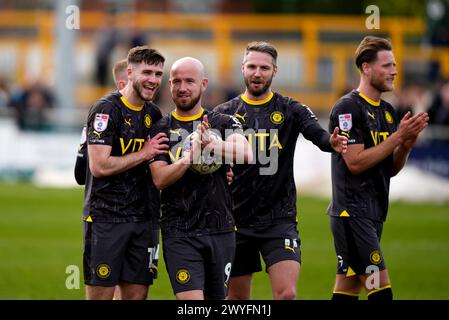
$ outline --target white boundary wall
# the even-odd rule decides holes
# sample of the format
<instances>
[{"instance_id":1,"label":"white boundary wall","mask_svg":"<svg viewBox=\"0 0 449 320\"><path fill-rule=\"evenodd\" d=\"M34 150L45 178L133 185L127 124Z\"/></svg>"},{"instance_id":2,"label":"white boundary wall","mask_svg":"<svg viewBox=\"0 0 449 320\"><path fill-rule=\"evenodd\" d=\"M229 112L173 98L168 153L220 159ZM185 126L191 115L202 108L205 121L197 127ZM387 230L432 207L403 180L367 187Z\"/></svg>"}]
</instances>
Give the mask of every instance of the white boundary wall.
<instances>
[{"instance_id":1,"label":"white boundary wall","mask_svg":"<svg viewBox=\"0 0 449 320\"><path fill-rule=\"evenodd\" d=\"M77 186L73 174L73 169L81 133L32 133L19 131L12 120L6 119L0 119L0 171L11 170L34 170L34 182L38 185L61 187ZM306 194L317 195L330 198L331 194L330 163L330 154L322 152L310 142L300 136L296 148L294 174L299 196ZM423 201L449 202L449 181L424 172L410 165L404 168L399 175L392 179L390 192L392 200Z\"/></svg>"}]
</instances>

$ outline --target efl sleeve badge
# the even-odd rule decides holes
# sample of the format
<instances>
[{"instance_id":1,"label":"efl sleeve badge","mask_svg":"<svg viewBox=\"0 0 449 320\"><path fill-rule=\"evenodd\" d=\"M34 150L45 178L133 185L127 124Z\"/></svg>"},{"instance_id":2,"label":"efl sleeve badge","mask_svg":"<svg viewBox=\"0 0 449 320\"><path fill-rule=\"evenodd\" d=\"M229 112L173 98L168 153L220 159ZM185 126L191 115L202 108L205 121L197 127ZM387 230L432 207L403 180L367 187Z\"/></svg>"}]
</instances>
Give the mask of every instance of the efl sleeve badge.
<instances>
[{"instance_id":1,"label":"efl sleeve badge","mask_svg":"<svg viewBox=\"0 0 449 320\"><path fill-rule=\"evenodd\" d=\"M339 122L339 126L342 131L349 131L352 127L352 114L342 114L338 115Z\"/></svg>"},{"instance_id":2,"label":"efl sleeve badge","mask_svg":"<svg viewBox=\"0 0 449 320\"><path fill-rule=\"evenodd\" d=\"M105 130L106 130L108 124L109 116L108 114L99 114L98 112L95 116L94 125L94 130L98 132L102 132Z\"/></svg>"}]
</instances>

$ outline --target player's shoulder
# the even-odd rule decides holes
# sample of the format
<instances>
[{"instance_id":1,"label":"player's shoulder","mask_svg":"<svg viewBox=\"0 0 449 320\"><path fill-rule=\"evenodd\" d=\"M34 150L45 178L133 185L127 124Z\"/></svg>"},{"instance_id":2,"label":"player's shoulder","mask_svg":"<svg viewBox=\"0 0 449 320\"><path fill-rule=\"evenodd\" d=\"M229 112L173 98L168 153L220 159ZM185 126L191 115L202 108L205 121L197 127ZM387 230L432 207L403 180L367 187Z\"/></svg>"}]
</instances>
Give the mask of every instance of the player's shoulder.
<instances>
[{"instance_id":1,"label":"player's shoulder","mask_svg":"<svg viewBox=\"0 0 449 320\"><path fill-rule=\"evenodd\" d=\"M166 115L161 117L155 124L154 127L154 129L161 130L167 129L170 127L171 123L171 117L170 113Z\"/></svg>"},{"instance_id":2,"label":"player's shoulder","mask_svg":"<svg viewBox=\"0 0 449 320\"><path fill-rule=\"evenodd\" d=\"M393 111L397 110L393 107L394 106L387 101L382 99L381 100L381 104L383 107L384 108L388 111Z\"/></svg>"},{"instance_id":3,"label":"player's shoulder","mask_svg":"<svg viewBox=\"0 0 449 320\"><path fill-rule=\"evenodd\" d=\"M359 104L360 106L360 98L355 90L352 90L352 91L344 95L337 100L333 108L334 111L339 111L343 110L350 111L355 111L360 109Z\"/></svg>"},{"instance_id":4,"label":"player's shoulder","mask_svg":"<svg viewBox=\"0 0 449 320\"><path fill-rule=\"evenodd\" d=\"M156 115L160 115L160 118L162 118L162 114L159 108L155 103L148 101L146 101L145 104L146 109L150 112Z\"/></svg>"},{"instance_id":5,"label":"player's shoulder","mask_svg":"<svg viewBox=\"0 0 449 320\"><path fill-rule=\"evenodd\" d=\"M238 129L242 127L241 123L240 122L237 118L230 114L219 112L214 110L206 111L205 110L205 114L208 116L208 120L214 128L215 127L227 126L229 127Z\"/></svg>"},{"instance_id":6,"label":"player's shoulder","mask_svg":"<svg viewBox=\"0 0 449 320\"><path fill-rule=\"evenodd\" d=\"M280 111L285 114L288 118L291 116L295 117L297 116L316 119L316 117L312 110L305 104L299 101L292 97L287 96L283 96L283 95L279 93L275 93L273 97L275 99L275 106L276 110Z\"/></svg>"},{"instance_id":7,"label":"player's shoulder","mask_svg":"<svg viewBox=\"0 0 449 320\"><path fill-rule=\"evenodd\" d=\"M120 111L120 106L119 104L121 95L119 91L114 91L107 94L96 101L91 108L90 113L105 113L109 114L114 113L119 113Z\"/></svg>"},{"instance_id":8,"label":"player's shoulder","mask_svg":"<svg viewBox=\"0 0 449 320\"><path fill-rule=\"evenodd\" d=\"M295 109L298 108L307 108L307 106L303 103L299 101L292 97L286 96L283 95L277 92L275 92L273 96L274 102L277 108Z\"/></svg>"},{"instance_id":9,"label":"player's shoulder","mask_svg":"<svg viewBox=\"0 0 449 320\"><path fill-rule=\"evenodd\" d=\"M226 114L234 114L241 102L240 96L237 96L232 99L225 102L216 106L213 110L213 111Z\"/></svg>"},{"instance_id":10,"label":"player's shoulder","mask_svg":"<svg viewBox=\"0 0 449 320\"><path fill-rule=\"evenodd\" d=\"M214 121L222 121L228 119L229 119L230 115L217 111L213 110L205 110L204 115L207 115L209 122Z\"/></svg>"}]
</instances>

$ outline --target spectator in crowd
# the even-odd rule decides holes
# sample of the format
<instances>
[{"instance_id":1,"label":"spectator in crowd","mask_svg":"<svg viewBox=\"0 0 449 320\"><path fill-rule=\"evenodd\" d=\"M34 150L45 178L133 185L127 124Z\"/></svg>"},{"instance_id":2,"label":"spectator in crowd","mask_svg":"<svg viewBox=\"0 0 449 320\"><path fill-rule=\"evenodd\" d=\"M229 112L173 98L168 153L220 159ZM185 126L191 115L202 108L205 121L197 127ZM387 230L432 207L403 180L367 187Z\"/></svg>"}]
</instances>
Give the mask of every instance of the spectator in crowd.
<instances>
[{"instance_id":1,"label":"spectator in crowd","mask_svg":"<svg viewBox=\"0 0 449 320\"><path fill-rule=\"evenodd\" d=\"M50 127L49 114L49 110L53 108L54 102L54 97L52 92L41 82L37 80L32 82L22 91L13 96L10 104L15 110L15 114L18 127L22 130L31 130L40 131L48 129Z\"/></svg>"},{"instance_id":2,"label":"spectator in crowd","mask_svg":"<svg viewBox=\"0 0 449 320\"><path fill-rule=\"evenodd\" d=\"M429 118L429 123L435 125L449 125L449 79L447 79L440 88L438 94L437 94L428 110Z\"/></svg>"},{"instance_id":3,"label":"spectator in crowd","mask_svg":"<svg viewBox=\"0 0 449 320\"><path fill-rule=\"evenodd\" d=\"M0 110L5 109L7 108L10 101L10 91L7 85L5 80L2 78L0 78Z\"/></svg>"}]
</instances>

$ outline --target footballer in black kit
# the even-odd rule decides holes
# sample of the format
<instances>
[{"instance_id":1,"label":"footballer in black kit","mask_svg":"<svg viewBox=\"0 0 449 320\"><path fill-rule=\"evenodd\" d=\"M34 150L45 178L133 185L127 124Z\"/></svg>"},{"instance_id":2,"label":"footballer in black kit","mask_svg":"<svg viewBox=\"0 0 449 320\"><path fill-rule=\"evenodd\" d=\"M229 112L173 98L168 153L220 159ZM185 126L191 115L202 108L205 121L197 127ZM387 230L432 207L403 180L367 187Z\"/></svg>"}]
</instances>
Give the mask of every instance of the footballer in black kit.
<instances>
[{"instance_id":1,"label":"footballer in black kit","mask_svg":"<svg viewBox=\"0 0 449 320\"><path fill-rule=\"evenodd\" d=\"M135 167L118 174L97 178L87 171L83 216L85 241L84 246L84 267L85 283L91 285L113 286L122 281L150 285L156 270L151 271L155 262L150 260L155 257L156 251L152 220L156 221L159 216L160 200L159 192L153 185L147 164L143 162ZM98 100L91 109L88 116L87 131L87 144L92 145L107 145L112 147L111 156L120 156L139 151L142 147L149 134L149 130L162 116L158 108L152 102L147 102L142 106L132 106L118 90Z\"/></svg>"},{"instance_id":2,"label":"footballer in black kit","mask_svg":"<svg viewBox=\"0 0 449 320\"><path fill-rule=\"evenodd\" d=\"M382 232L382 227L387 215L389 199L389 189L391 174L393 170L393 153L373 167L357 175L352 174L347 167L343 158L340 154L332 154L332 201L328 209L328 213L331 217L331 227L334 237L336 251L339 258L337 269L337 274L365 274L367 266L376 265L381 270L385 270L385 264L379 244ZM385 100L373 101L356 90L352 91L338 100L330 115L329 129L339 126L342 134L348 136L348 145L355 144L363 144L365 149L373 147L384 141L397 130L398 121L395 109Z\"/></svg>"},{"instance_id":3,"label":"footballer in black kit","mask_svg":"<svg viewBox=\"0 0 449 320\"><path fill-rule=\"evenodd\" d=\"M355 64L361 73L358 87L338 100L331 111L329 127L337 126L348 139L346 152L343 156L332 154L332 200L328 208L337 261L337 268L332 300L357 300L362 290L366 290L368 300L379 301L393 300L393 294L389 275L380 246L383 224L387 217L390 181L404 166L410 153L420 134L426 127L429 119L427 113L419 112L413 116L409 111L399 120L395 111L391 105L382 99L382 93L394 90L394 80L397 74L396 62L389 39L367 36L362 39L355 52Z\"/></svg>"},{"instance_id":4,"label":"footballer in black kit","mask_svg":"<svg viewBox=\"0 0 449 320\"><path fill-rule=\"evenodd\" d=\"M271 92L265 100L253 101L242 95L216 107L214 111L235 116L242 124L244 133L253 149L255 164L241 165L234 168L234 180L231 185L234 203L233 210L237 228L237 245L236 258L232 273L234 277L261 271L261 265L259 255L260 251L266 263L266 269L277 262L285 260L294 260L300 262L300 242L297 229L296 190L293 172L294 153L298 137L300 133L324 151L332 151L329 141L329 134L320 126L314 113L306 106L280 94ZM268 163L262 164L262 157L271 159Z\"/></svg>"},{"instance_id":5,"label":"footballer in black kit","mask_svg":"<svg viewBox=\"0 0 449 320\"><path fill-rule=\"evenodd\" d=\"M162 234L164 257L172 286L175 293L193 290L203 290L205 296L209 299L222 299L226 297L227 288L235 247L234 222L232 214L232 198L226 176L227 165L223 164L217 171L209 174L200 174L188 169L180 179L163 189L161 195L161 206L162 216L160 221ZM152 162L163 161L169 164L176 163L182 156L182 146L187 136L194 131L205 115L207 114L211 130L217 130L224 141L226 129L241 129L241 124L232 117L203 109L197 116L183 117L174 112L166 116L156 124L153 131L166 133L170 140L169 145L169 154L159 155L154 158Z\"/></svg>"}]
</instances>

